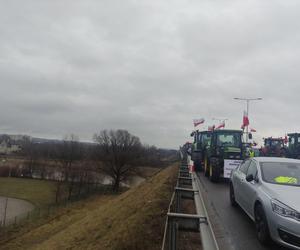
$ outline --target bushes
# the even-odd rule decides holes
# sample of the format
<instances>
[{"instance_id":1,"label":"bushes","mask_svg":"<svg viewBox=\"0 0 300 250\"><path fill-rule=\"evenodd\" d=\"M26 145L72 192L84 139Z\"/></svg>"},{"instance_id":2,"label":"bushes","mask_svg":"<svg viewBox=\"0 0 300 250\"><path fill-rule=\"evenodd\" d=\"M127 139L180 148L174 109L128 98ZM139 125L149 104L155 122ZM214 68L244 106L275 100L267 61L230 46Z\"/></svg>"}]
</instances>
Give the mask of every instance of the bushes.
<instances>
[{"instance_id":1,"label":"bushes","mask_svg":"<svg viewBox=\"0 0 300 250\"><path fill-rule=\"evenodd\" d=\"M9 166L0 166L0 177L8 177L9 176L10 168Z\"/></svg>"},{"instance_id":2,"label":"bushes","mask_svg":"<svg viewBox=\"0 0 300 250\"><path fill-rule=\"evenodd\" d=\"M0 177L21 177L21 169L19 167L15 166L11 166L3 165L5 166L0 166Z\"/></svg>"}]
</instances>

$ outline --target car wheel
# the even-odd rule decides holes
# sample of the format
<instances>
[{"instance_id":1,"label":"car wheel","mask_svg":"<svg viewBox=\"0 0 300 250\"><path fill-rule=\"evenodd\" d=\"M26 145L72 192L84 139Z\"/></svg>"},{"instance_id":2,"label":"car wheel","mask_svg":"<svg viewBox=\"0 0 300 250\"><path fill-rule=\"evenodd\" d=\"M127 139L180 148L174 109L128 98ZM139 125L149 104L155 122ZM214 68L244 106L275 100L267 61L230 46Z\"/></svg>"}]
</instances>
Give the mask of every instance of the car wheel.
<instances>
[{"instance_id":1,"label":"car wheel","mask_svg":"<svg viewBox=\"0 0 300 250\"><path fill-rule=\"evenodd\" d=\"M196 172L202 172L202 170L201 161L197 160L198 161L194 161L195 169Z\"/></svg>"},{"instance_id":2,"label":"car wheel","mask_svg":"<svg viewBox=\"0 0 300 250\"><path fill-rule=\"evenodd\" d=\"M234 184L230 183L230 191L229 189L230 201L231 205L235 207L237 206L237 203L235 199L235 195L233 185Z\"/></svg>"},{"instance_id":3,"label":"car wheel","mask_svg":"<svg viewBox=\"0 0 300 250\"><path fill-rule=\"evenodd\" d=\"M257 236L258 240L264 245L269 245L271 241L268 225L266 216L263 208L262 205L258 204L255 208L255 221Z\"/></svg>"}]
</instances>

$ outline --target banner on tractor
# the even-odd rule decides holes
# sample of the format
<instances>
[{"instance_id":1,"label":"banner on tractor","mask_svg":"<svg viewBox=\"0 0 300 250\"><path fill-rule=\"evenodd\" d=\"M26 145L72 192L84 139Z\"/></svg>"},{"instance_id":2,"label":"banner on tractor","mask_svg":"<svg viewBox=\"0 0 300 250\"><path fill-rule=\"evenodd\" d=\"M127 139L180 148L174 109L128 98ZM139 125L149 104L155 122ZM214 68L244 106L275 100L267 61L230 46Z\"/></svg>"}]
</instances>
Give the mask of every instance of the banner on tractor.
<instances>
[{"instance_id":1,"label":"banner on tractor","mask_svg":"<svg viewBox=\"0 0 300 250\"><path fill-rule=\"evenodd\" d=\"M198 127L197 126L204 123L205 119L203 118L199 119L194 119L193 121L194 127Z\"/></svg>"},{"instance_id":2,"label":"banner on tractor","mask_svg":"<svg viewBox=\"0 0 300 250\"><path fill-rule=\"evenodd\" d=\"M224 178L230 178L232 170L237 169L235 168L239 167L242 162L242 160L238 160L224 159Z\"/></svg>"}]
</instances>

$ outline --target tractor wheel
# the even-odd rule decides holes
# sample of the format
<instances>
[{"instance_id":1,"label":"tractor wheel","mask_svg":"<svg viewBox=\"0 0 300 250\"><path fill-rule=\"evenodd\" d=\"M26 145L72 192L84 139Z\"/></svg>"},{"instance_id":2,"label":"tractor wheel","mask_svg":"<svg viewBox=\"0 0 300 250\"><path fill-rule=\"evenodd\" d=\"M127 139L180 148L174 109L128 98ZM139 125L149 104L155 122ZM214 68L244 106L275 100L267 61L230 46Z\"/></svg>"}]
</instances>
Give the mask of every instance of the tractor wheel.
<instances>
[{"instance_id":1,"label":"tractor wheel","mask_svg":"<svg viewBox=\"0 0 300 250\"><path fill-rule=\"evenodd\" d=\"M287 157L287 153L285 149L283 147L280 152L280 157L284 157L283 158Z\"/></svg>"},{"instance_id":2,"label":"tractor wheel","mask_svg":"<svg viewBox=\"0 0 300 250\"><path fill-rule=\"evenodd\" d=\"M200 160L196 160L194 163L196 173L197 172L202 172L201 160L200 162Z\"/></svg>"},{"instance_id":3,"label":"tractor wheel","mask_svg":"<svg viewBox=\"0 0 300 250\"><path fill-rule=\"evenodd\" d=\"M209 172L208 161L207 157L205 157L204 162L204 174L207 178L209 176Z\"/></svg>"},{"instance_id":4,"label":"tractor wheel","mask_svg":"<svg viewBox=\"0 0 300 250\"><path fill-rule=\"evenodd\" d=\"M211 161L209 169L209 178L211 182L219 182L220 178L220 167L218 163L219 162L213 161Z\"/></svg>"}]
</instances>

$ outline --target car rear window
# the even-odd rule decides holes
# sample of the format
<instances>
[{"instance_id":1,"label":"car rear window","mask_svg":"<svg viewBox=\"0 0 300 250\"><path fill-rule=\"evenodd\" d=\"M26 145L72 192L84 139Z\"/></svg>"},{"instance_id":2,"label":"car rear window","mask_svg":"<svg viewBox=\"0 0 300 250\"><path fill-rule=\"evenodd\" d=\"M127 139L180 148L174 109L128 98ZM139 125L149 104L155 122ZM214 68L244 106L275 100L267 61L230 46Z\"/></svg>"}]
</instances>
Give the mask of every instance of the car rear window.
<instances>
[{"instance_id":1,"label":"car rear window","mask_svg":"<svg viewBox=\"0 0 300 250\"><path fill-rule=\"evenodd\" d=\"M300 164L298 163L282 162L262 162L264 163L260 163L262 178L265 182L276 184L285 185L300 186Z\"/></svg>"}]
</instances>

